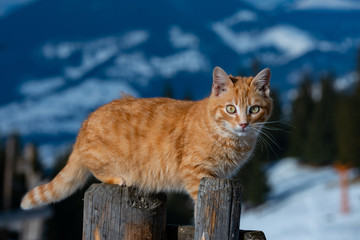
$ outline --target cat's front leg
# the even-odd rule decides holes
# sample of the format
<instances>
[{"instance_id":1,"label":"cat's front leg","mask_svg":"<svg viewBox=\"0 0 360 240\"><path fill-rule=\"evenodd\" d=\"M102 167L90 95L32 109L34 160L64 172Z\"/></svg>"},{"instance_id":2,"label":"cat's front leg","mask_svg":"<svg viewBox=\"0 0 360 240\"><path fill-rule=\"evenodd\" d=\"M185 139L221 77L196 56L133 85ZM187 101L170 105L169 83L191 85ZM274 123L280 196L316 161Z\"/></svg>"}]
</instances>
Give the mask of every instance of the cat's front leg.
<instances>
[{"instance_id":1,"label":"cat's front leg","mask_svg":"<svg viewBox=\"0 0 360 240\"><path fill-rule=\"evenodd\" d=\"M209 177L212 178L215 176L208 174L200 174L196 176L193 176L194 174L190 177L186 178L184 181L185 187L188 193L193 200L194 202L194 219L196 216L196 210L197 200L200 184L201 179L205 177Z\"/></svg>"}]
</instances>

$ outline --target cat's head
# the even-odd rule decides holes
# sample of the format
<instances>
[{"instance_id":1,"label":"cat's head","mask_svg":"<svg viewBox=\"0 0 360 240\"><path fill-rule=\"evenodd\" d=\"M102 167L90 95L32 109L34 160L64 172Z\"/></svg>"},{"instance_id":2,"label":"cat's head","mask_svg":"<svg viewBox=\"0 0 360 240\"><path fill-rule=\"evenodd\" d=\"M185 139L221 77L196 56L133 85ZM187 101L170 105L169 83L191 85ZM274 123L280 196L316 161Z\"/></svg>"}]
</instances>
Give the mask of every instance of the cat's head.
<instances>
[{"instance_id":1,"label":"cat's head","mask_svg":"<svg viewBox=\"0 0 360 240\"><path fill-rule=\"evenodd\" d=\"M227 75L225 71L219 67L215 67L213 71L213 81L212 92L209 101L209 107L210 115L213 119L218 127L218 130L222 131L226 134L242 137L247 136L254 136L258 135L264 122L267 121L271 114L272 108L272 100L270 96L270 80L271 74L269 68L264 69L254 77L234 77L230 75Z\"/></svg>"}]
</instances>

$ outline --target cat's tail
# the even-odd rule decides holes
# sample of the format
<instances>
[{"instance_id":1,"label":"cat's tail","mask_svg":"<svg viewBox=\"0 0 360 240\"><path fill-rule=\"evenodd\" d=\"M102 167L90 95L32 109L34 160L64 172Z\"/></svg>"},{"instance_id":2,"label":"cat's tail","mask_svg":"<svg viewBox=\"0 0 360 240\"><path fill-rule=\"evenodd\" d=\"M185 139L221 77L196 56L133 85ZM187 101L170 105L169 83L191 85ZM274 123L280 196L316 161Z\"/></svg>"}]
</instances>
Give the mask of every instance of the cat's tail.
<instances>
[{"instance_id":1,"label":"cat's tail","mask_svg":"<svg viewBox=\"0 0 360 240\"><path fill-rule=\"evenodd\" d=\"M86 182L90 174L90 172L82 163L78 154L74 151L70 156L67 164L51 182L36 187L27 193L23 198L21 204L21 209L29 209L42 206L51 203L59 201L67 197L83 186Z\"/></svg>"}]
</instances>

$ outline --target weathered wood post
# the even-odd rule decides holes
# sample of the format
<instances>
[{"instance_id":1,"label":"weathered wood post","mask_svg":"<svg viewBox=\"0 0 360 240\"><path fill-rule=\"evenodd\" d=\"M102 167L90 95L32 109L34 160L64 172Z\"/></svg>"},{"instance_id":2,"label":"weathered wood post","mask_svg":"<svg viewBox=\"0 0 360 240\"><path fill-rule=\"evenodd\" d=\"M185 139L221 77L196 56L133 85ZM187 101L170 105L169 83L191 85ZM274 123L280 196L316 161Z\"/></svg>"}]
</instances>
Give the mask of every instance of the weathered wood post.
<instances>
[{"instance_id":1,"label":"weathered wood post","mask_svg":"<svg viewBox=\"0 0 360 240\"><path fill-rule=\"evenodd\" d=\"M17 156L16 151L17 153L17 149L18 143L19 145L18 138L14 135L13 135L8 138L6 142L5 157L4 171L3 190L3 210L10 210L11 208L12 199L13 181L15 169L15 164Z\"/></svg>"},{"instance_id":2,"label":"weathered wood post","mask_svg":"<svg viewBox=\"0 0 360 240\"><path fill-rule=\"evenodd\" d=\"M195 240L239 240L239 231L241 208L241 186L239 182L234 180L207 178L203 178L201 181L198 196L196 208L195 233Z\"/></svg>"},{"instance_id":3,"label":"weathered wood post","mask_svg":"<svg viewBox=\"0 0 360 240\"><path fill-rule=\"evenodd\" d=\"M141 240L145 239L154 240L162 240L166 238L166 194L153 194L145 195L135 188L123 186L104 184L94 184L85 192L84 209L83 234L83 240Z\"/></svg>"}]
</instances>

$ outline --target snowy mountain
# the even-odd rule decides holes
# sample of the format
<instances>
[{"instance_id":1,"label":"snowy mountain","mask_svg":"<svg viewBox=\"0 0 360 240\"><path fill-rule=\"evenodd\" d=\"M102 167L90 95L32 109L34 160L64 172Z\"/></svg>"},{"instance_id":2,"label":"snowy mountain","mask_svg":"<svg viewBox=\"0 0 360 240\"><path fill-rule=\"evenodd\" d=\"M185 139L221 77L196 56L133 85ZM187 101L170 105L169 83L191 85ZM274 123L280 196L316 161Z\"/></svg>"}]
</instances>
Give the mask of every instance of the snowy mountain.
<instances>
[{"instance_id":1,"label":"snowy mountain","mask_svg":"<svg viewBox=\"0 0 360 240\"><path fill-rule=\"evenodd\" d=\"M267 176L272 189L267 203L259 208L243 212L241 218L241 229L257 229L263 231L268 239L274 239L285 240L289 239L328 240L338 239L355 240L359 239L360 233L360 182L352 183L349 188L349 194L350 212L347 214L341 214L339 179L338 175L335 170L329 167L319 168L314 168L301 166L295 159L288 158L278 162L268 170Z\"/></svg>"},{"instance_id":2,"label":"snowy mountain","mask_svg":"<svg viewBox=\"0 0 360 240\"><path fill-rule=\"evenodd\" d=\"M211 71L217 64L233 75L240 73L249 74L252 61L257 58L263 67L271 67L273 75L272 88L281 90L284 103L291 98L303 71L316 72L331 71L339 76L338 87L344 89L353 84L356 50L360 42L360 27L357 23L360 19L360 4L356 1L324 0L318 1L296 0L246 1L230 0L223 4L213 1L168 1L162 0L155 2L140 0L130 1L72 0L0 1L0 30L0 73L2 86L0 90L0 133L5 135L15 131L24 136L24 140L39 143L44 158L56 146L69 144L73 141L81 123L89 113L101 105L119 96L123 92L142 97L163 96L165 86L172 86L176 99L190 93L196 100L208 95L211 88Z\"/></svg>"}]
</instances>

